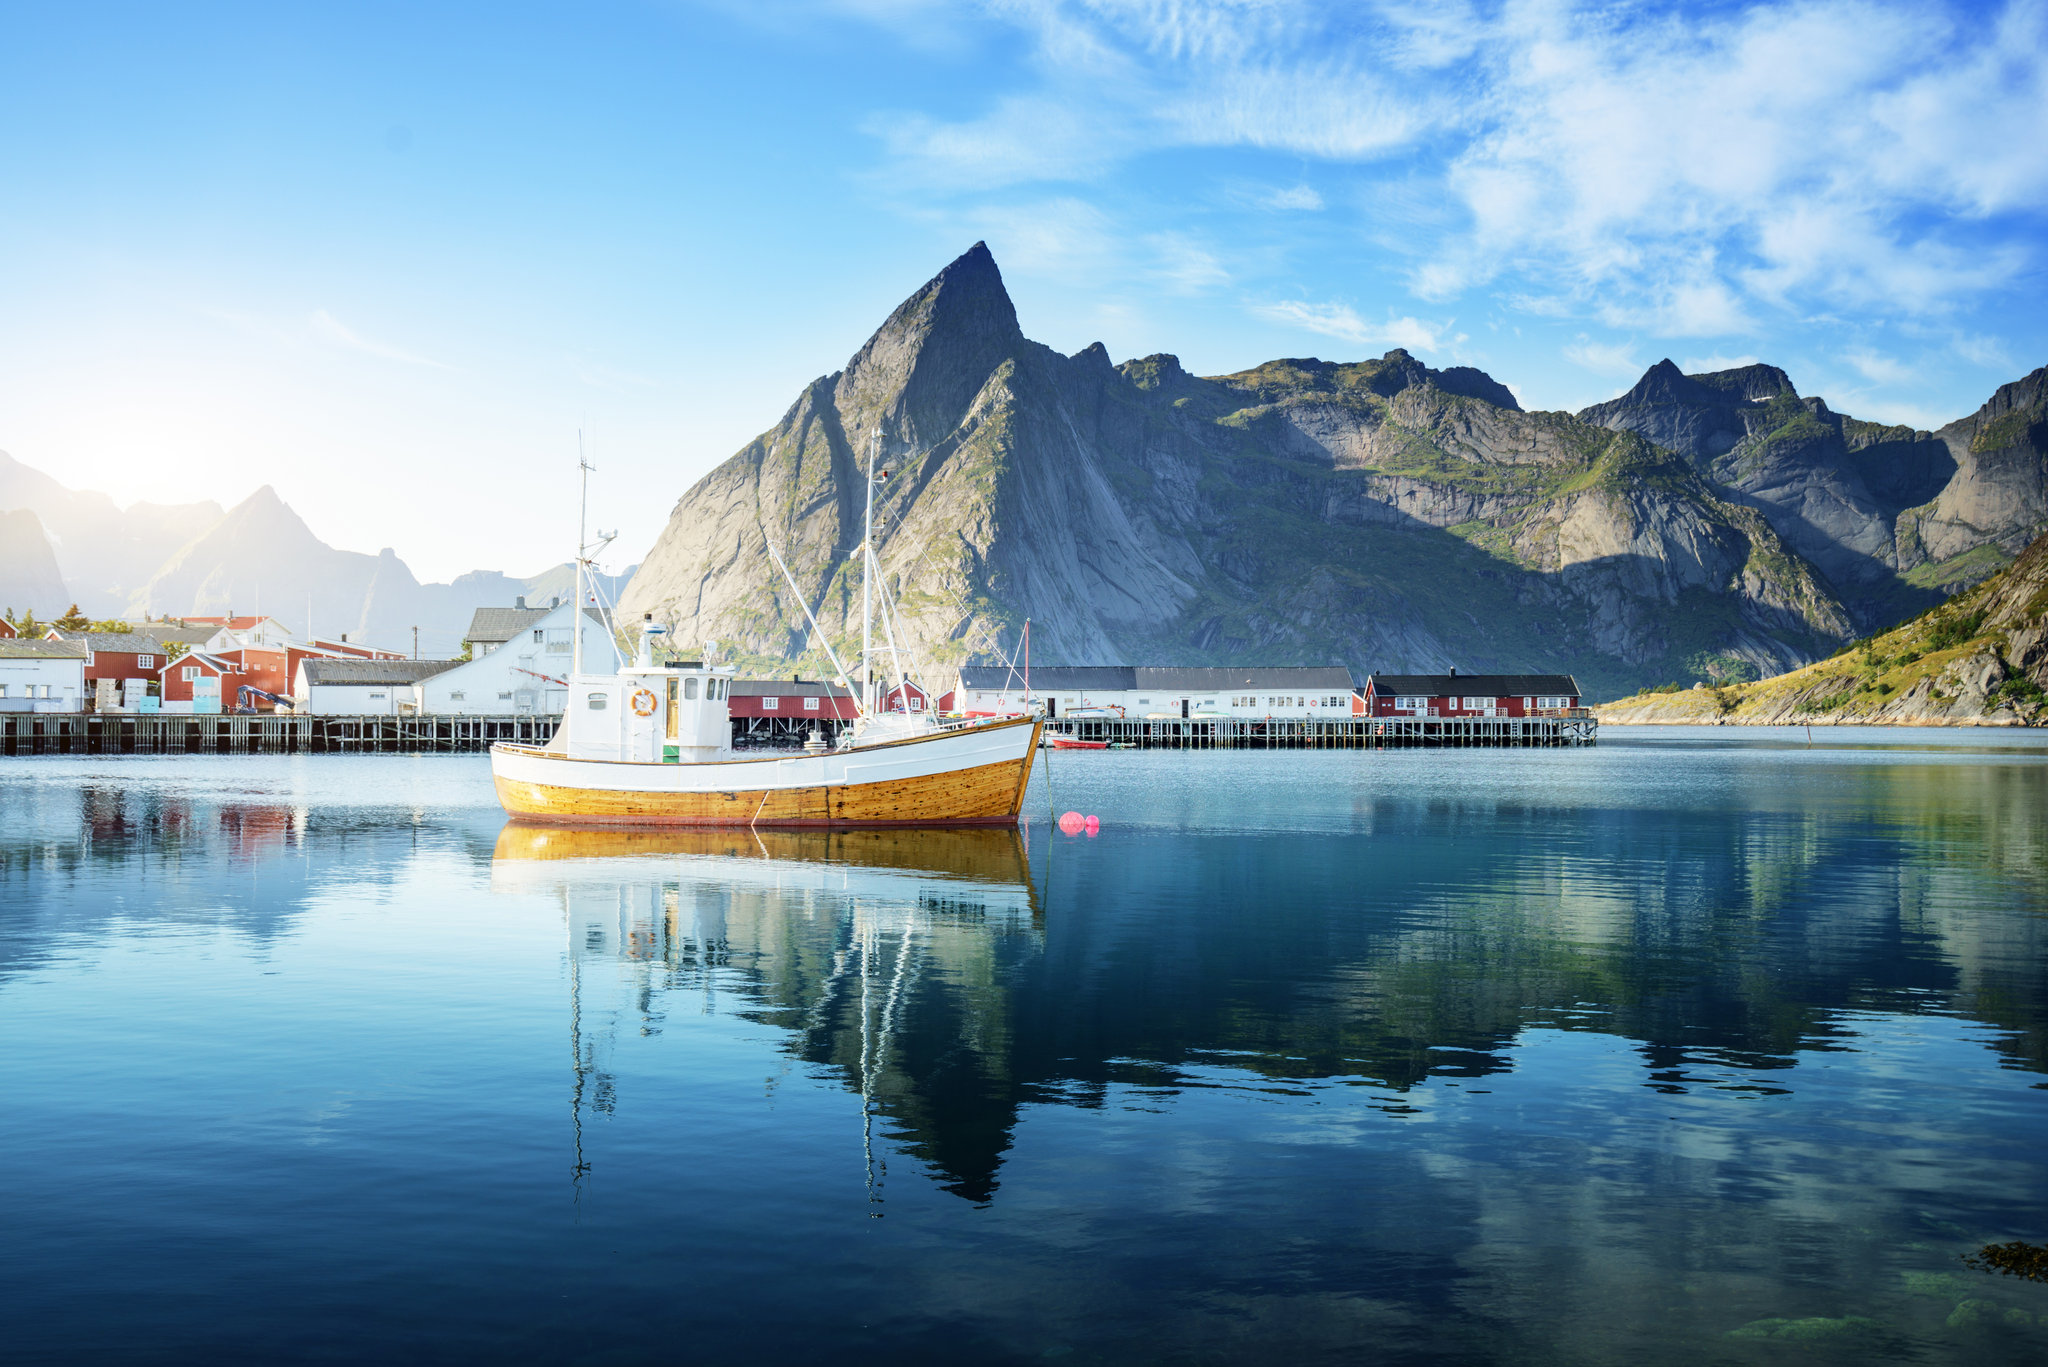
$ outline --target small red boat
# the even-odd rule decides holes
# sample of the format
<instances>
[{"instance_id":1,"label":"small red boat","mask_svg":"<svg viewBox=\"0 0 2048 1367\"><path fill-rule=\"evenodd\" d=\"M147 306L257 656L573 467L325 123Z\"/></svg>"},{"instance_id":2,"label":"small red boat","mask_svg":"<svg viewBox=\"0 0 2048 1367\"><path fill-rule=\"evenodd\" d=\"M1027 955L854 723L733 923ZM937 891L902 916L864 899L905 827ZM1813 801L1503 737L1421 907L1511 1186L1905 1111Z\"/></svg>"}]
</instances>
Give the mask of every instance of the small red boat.
<instances>
[{"instance_id":1,"label":"small red boat","mask_svg":"<svg viewBox=\"0 0 2048 1367\"><path fill-rule=\"evenodd\" d=\"M1099 740L1087 740L1067 737L1055 736L1050 738L1052 748L1078 750L1100 750L1108 748L1108 742Z\"/></svg>"}]
</instances>

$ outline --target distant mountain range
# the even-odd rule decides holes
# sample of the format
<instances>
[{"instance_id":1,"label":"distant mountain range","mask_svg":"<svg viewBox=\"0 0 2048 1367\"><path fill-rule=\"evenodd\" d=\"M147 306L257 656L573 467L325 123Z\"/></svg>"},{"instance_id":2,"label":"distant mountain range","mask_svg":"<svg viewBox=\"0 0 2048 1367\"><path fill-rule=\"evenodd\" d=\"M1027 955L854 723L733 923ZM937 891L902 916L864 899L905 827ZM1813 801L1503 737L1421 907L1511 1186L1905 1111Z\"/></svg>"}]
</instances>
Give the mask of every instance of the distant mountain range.
<instances>
[{"instance_id":1,"label":"distant mountain range","mask_svg":"<svg viewBox=\"0 0 2048 1367\"><path fill-rule=\"evenodd\" d=\"M410 652L416 626L422 655L445 656L456 652L477 606L509 606L521 595L536 603L571 594L572 569L566 562L524 579L489 570L465 574L449 584L422 584L388 547L375 556L328 547L267 485L226 512L213 502L169 507L139 503L123 509L103 494L76 492L0 452L0 604L51 618L75 600L89 616L268 614L292 627ZM631 569L601 586L613 602L631 578Z\"/></svg>"},{"instance_id":2,"label":"distant mountain range","mask_svg":"<svg viewBox=\"0 0 2048 1367\"><path fill-rule=\"evenodd\" d=\"M861 538L862 462L876 440L890 478L877 490L877 550L897 597L904 644L931 665L986 658L1030 617L1035 658L1050 663L1350 664L1355 670L1564 670L1596 697L1740 666L1771 674L1830 653L1844 640L1902 619L2000 568L2048 522L2044 370L2003 388L1976 414L1932 434L1862 422L1798 394L1783 371L1765 365L1689 377L1663 361L1626 395L1578 414L1522 411L1507 388L1473 368L1430 369L1402 350L1363 362L1281 359L1235 375L1195 377L1166 354L1113 364L1100 343L1067 357L1025 338L991 254L979 243L903 303L842 370L812 381L779 422L685 493L624 598L627 617L651 610L687 642L717 641L760 667L823 667L802 611L766 555L776 545L835 645L858 639L859 581L844 566Z\"/></svg>"}]
</instances>

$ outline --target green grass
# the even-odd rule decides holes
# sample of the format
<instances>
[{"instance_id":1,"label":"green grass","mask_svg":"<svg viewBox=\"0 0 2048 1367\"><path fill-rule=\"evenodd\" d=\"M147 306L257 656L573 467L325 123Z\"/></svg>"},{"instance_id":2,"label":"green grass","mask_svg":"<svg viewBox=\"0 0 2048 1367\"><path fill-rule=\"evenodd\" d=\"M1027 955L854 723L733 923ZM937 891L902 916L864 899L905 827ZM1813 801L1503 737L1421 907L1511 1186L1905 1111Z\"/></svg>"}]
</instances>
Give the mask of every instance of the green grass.
<instances>
[{"instance_id":1,"label":"green grass","mask_svg":"<svg viewBox=\"0 0 2048 1367\"><path fill-rule=\"evenodd\" d=\"M1959 589L1987 578L2010 563L2012 557L1996 545L1979 546L1943 561L1922 563L1909 570L1902 576L1907 583L1917 588L1954 593Z\"/></svg>"}]
</instances>

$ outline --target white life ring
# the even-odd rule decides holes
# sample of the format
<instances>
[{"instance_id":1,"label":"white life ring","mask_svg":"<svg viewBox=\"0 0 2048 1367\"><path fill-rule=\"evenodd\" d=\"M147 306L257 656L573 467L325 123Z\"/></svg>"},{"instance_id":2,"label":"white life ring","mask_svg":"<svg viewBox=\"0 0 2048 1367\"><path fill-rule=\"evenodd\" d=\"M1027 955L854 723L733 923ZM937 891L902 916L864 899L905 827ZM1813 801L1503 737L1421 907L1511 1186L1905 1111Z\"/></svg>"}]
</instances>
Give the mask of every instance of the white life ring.
<instances>
[{"instance_id":1,"label":"white life ring","mask_svg":"<svg viewBox=\"0 0 2048 1367\"><path fill-rule=\"evenodd\" d=\"M629 700L632 711L638 716L647 717L654 715L660 703L655 693L645 688L639 688L631 695Z\"/></svg>"}]
</instances>

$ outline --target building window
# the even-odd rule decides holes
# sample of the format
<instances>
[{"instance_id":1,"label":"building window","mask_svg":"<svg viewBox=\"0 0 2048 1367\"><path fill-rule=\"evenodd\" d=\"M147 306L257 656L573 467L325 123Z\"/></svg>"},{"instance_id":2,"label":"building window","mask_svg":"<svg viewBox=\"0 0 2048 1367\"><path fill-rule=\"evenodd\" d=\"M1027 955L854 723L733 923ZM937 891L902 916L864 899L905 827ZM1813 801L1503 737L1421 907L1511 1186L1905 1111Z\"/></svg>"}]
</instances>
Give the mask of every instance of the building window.
<instances>
[{"instance_id":1,"label":"building window","mask_svg":"<svg viewBox=\"0 0 2048 1367\"><path fill-rule=\"evenodd\" d=\"M0 683L0 699L4 699L8 696L7 691L7 685L3 683Z\"/></svg>"},{"instance_id":2,"label":"building window","mask_svg":"<svg viewBox=\"0 0 2048 1367\"><path fill-rule=\"evenodd\" d=\"M141 669L149 669L154 667L154 656L149 654L141 654L137 656L137 667Z\"/></svg>"},{"instance_id":3,"label":"building window","mask_svg":"<svg viewBox=\"0 0 2048 1367\"><path fill-rule=\"evenodd\" d=\"M545 632L541 629L535 629L532 634L534 644L543 644L545 637Z\"/></svg>"},{"instance_id":4,"label":"building window","mask_svg":"<svg viewBox=\"0 0 2048 1367\"><path fill-rule=\"evenodd\" d=\"M923 707L923 699L912 695L909 701L910 710L915 711L920 711Z\"/></svg>"},{"instance_id":5,"label":"building window","mask_svg":"<svg viewBox=\"0 0 2048 1367\"><path fill-rule=\"evenodd\" d=\"M1462 699L1463 707L1467 710L1480 710L1488 708L1493 705L1494 700L1490 698L1468 696Z\"/></svg>"},{"instance_id":6,"label":"building window","mask_svg":"<svg viewBox=\"0 0 2048 1367\"><path fill-rule=\"evenodd\" d=\"M373 691L368 694L368 699L374 702L385 701L387 697L386 693L379 691Z\"/></svg>"},{"instance_id":7,"label":"building window","mask_svg":"<svg viewBox=\"0 0 2048 1367\"><path fill-rule=\"evenodd\" d=\"M814 696L810 696L805 698L804 702L805 710L815 711L820 709L820 699Z\"/></svg>"},{"instance_id":8,"label":"building window","mask_svg":"<svg viewBox=\"0 0 2048 1367\"><path fill-rule=\"evenodd\" d=\"M465 691L451 691L449 695L449 700L453 702L460 702L465 701L466 697Z\"/></svg>"},{"instance_id":9,"label":"building window","mask_svg":"<svg viewBox=\"0 0 2048 1367\"><path fill-rule=\"evenodd\" d=\"M500 691L498 694L498 701L512 701L514 694L510 691Z\"/></svg>"},{"instance_id":10,"label":"building window","mask_svg":"<svg viewBox=\"0 0 2048 1367\"><path fill-rule=\"evenodd\" d=\"M196 666L188 666L183 668L182 675L183 679L187 681L196 681L200 676L200 668Z\"/></svg>"},{"instance_id":11,"label":"building window","mask_svg":"<svg viewBox=\"0 0 2048 1367\"><path fill-rule=\"evenodd\" d=\"M604 710L608 704L607 694L600 692L594 692L587 696L586 705L589 710Z\"/></svg>"},{"instance_id":12,"label":"building window","mask_svg":"<svg viewBox=\"0 0 2048 1367\"><path fill-rule=\"evenodd\" d=\"M773 696L763 697L762 706L764 710L779 710L779 697Z\"/></svg>"},{"instance_id":13,"label":"building window","mask_svg":"<svg viewBox=\"0 0 2048 1367\"><path fill-rule=\"evenodd\" d=\"M572 632L568 629L547 629L546 634L546 652L550 654L573 654Z\"/></svg>"}]
</instances>

